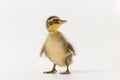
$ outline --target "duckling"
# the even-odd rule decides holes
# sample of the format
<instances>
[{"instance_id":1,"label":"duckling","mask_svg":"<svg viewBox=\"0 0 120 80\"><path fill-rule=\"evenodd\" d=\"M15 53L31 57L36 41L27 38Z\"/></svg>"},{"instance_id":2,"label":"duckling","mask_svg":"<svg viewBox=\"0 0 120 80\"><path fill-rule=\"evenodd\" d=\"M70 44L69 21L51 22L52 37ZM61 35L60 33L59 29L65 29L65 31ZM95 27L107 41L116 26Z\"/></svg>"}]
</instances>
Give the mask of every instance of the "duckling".
<instances>
[{"instance_id":1,"label":"duckling","mask_svg":"<svg viewBox=\"0 0 120 80\"><path fill-rule=\"evenodd\" d=\"M56 67L56 65L61 66L65 66L67 67L66 71L61 73L62 74L70 74L69 67L70 63L71 65L72 60L72 56L75 55L75 51L71 44L68 42L61 32L58 31L59 27L64 23L68 21L64 20L61 20L59 17L55 16L52 16L48 18L46 22L46 26L49 33L45 42L41 50L40 55L41 56L42 56L44 52L45 54L53 63L54 64L52 69L53 70L49 71L43 73L55 73L57 72Z\"/></svg>"}]
</instances>

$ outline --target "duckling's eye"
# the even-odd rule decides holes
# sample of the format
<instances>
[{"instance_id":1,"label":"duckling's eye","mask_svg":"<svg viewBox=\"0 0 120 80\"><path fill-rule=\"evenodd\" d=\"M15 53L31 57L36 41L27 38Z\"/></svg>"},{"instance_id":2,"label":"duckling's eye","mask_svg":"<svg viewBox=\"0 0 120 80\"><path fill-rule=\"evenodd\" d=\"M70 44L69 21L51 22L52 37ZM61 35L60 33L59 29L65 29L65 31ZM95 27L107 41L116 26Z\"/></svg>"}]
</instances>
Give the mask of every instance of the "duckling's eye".
<instances>
[{"instance_id":1,"label":"duckling's eye","mask_svg":"<svg viewBox=\"0 0 120 80\"><path fill-rule=\"evenodd\" d=\"M58 19L57 19L52 20L58 22Z\"/></svg>"},{"instance_id":2,"label":"duckling's eye","mask_svg":"<svg viewBox=\"0 0 120 80\"><path fill-rule=\"evenodd\" d=\"M59 24L59 20L58 19L54 19L53 22L54 23Z\"/></svg>"}]
</instances>

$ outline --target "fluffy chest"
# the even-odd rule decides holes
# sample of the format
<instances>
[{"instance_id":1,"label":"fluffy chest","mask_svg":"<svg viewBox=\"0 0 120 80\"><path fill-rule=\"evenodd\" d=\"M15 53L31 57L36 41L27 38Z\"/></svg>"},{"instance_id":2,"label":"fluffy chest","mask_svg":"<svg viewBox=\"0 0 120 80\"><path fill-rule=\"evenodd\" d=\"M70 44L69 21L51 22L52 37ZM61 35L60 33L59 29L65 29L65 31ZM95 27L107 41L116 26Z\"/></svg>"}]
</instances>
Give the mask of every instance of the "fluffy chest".
<instances>
[{"instance_id":1,"label":"fluffy chest","mask_svg":"<svg viewBox=\"0 0 120 80\"><path fill-rule=\"evenodd\" d=\"M50 53L51 54L59 54L64 53L64 50L62 42L60 42L60 40L55 36L48 36L48 38L47 38L45 46L48 54Z\"/></svg>"},{"instance_id":2,"label":"fluffy chest","mask_svg":"<svg viewBox=\"0 0 120 80\"><path fill-rule=\"evenodd\" d=\"M45 46L48 58L53 62L58 65L62 66L66 64L64 64L65 60L65 59L67 55L64 50L63 44L62 43L59 39L59 38L56 37L58 36L50 36L52 35L48 36L47 40L46 41Z\"/></svg>"}]
</instances>

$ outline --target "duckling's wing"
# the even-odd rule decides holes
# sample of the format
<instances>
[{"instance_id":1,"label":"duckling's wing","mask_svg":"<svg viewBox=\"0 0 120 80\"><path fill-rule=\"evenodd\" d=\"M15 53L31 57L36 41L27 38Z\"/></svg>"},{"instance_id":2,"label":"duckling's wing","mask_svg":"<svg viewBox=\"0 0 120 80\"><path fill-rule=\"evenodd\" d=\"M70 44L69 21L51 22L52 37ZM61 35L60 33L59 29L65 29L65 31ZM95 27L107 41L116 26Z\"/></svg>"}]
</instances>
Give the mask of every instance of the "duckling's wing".
<instances>
[{"instance_id":1,"label":"duckling's wing","mask_svg":"<svg viewBox=\"0 0 120 80\"><path fill-rule=\"evenodd\" d=\"M43 44L43 46L40 53L40 58L42 56L45 51L45 46Z\"/></svg>"},{"instance_id":2,"label":"duckling's wing","mask_svg":"<svg viewBox=\"0 0 120 80\"><path fill-rule=\"evenodd\" d=\"M66 53L73 53L71 54L75 55L75 51L71 44L70 44L62 34L63 33L58 32L57 35L58 39L62 42L64 49Z\"/></svg>"},{"instance_id":3,"label":"duckling's wing","mask_svg":"<svg viewBox=\"0 0 120 80\"><path fill-rule=\"evenodd\" d=\"M71 51L73 55L75 55L75 51L73 47L70 43L66 41L67 42L64 42L63 46L64 44L64 48L67 53L71 53Z\"/></svg>"}]
</instances>

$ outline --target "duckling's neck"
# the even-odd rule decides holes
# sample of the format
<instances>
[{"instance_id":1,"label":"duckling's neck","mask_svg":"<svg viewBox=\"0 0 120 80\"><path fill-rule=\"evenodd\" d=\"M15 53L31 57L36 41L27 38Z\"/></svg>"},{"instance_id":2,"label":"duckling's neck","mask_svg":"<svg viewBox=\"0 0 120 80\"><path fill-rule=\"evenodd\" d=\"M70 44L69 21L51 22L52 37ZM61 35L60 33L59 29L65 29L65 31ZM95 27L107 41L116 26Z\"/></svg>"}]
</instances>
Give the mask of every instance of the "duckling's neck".
<instances>
[{"instance_id":1,"label":"duckling's neck","mask_svg":"<svg viewBox=\"0 0 120 80\"><path fill-rule=\"evenodd\" d=\"M52 30L48 32L51 34L52 34L60 31L56 30Z\"/></svg>"},{"instance_id":2,"label":"duckling's neck","mask_svg":"<svg viewBox=\"0 0 120 80\"><path fill-rule=\"evenodd\" d=\"M53 33L58 32L58 30L59 26L50 26L48 30L50 32L48 33Z\"/></svg>"}]
</instances>

